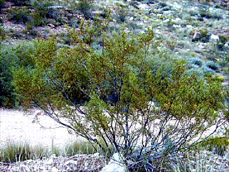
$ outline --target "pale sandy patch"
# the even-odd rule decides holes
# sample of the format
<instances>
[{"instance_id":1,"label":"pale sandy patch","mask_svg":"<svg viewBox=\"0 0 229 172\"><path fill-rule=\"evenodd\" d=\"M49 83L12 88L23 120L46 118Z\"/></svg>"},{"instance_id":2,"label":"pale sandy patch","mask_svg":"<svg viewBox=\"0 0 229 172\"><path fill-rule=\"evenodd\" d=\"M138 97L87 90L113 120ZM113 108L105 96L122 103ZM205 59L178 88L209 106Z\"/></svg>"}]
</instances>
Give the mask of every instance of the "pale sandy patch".
<instances>
[{"instance_id":1,"label":"pale sandy patch","mask_svg":"<svg viewBox=\"0 0 229 172\"><path fill-rule=\"evenodd\" d=\"M16 110L0 109L0 147L5 145L8 141L15 142L23 143L24 142L28 143L33 146L40 145L51 148L54 144L54 146L62 147L75 141L81 139L73 135L68 133L67 129L61 126L49 117L39 113L39 110L33 110L31 114L26 114L22 111ZM39 123L38 123L36 119L39 119Z\"/></svg>"}]
</instances>

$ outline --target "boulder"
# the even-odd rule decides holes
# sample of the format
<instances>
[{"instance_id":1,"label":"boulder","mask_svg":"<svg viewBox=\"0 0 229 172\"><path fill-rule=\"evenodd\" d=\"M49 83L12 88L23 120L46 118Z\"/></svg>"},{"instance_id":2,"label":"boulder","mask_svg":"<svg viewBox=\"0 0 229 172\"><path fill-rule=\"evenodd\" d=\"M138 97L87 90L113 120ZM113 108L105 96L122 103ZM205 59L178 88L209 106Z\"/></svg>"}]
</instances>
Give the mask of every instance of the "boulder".
<instances>
[{"instance_id":1,"label":"boulder","mask_svg":"<svg viewBox=\"0 0 229 172\"><path fill-rule=\"evenodd\" d=\"M127 172L127 168L123 160L124 159L122 155L119 153L115 153L112 157L110 161L101 171L102 172Z\"/></svg>"}]
</instances>

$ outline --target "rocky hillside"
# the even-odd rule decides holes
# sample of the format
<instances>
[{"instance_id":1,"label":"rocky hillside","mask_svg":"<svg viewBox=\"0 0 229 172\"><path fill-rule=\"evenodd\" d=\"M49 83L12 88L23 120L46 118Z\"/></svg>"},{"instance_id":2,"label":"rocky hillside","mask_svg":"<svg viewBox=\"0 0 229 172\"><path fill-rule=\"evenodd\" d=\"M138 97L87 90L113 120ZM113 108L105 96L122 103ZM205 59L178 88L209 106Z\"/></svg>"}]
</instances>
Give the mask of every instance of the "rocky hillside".
<instances>
[{"instance_id":1,"label":"rocky hillside","mask_svg":"<svg viewBox=\"0 0 229 172\"><path fill-rule=\"evenodd\" d=\"M2 35L4 38L3 42L6 44L14 44L18 41L44 38L45 39L53 35L58 36L60 46L70 45L70 41L66 32L71 28L77 29L84 18L89 22L94 22L96 16L104 19L111 9L111 20L109 28L112 32L118 31L125 24L128 31L136 33L143 32L148 27L153 28L157 39L162 49L167 49L175 56L187 59L190 64L190 68L197 70L200 74L207 73L218 73L229 69L224 69L227 65L229 45L229 19L228 2L222 1L210 4L176 0L162 1L154 1L148 0L140 1L123 1L119 0L113 1L108 0L104 1L96 0L97 1L84 2L84 4L79 4L72 2L66 3L66 1L51 2L49 1L38 2L34 1L22 4L11 1L6 1L1 9Z\"/></svg>"}]
</instances>

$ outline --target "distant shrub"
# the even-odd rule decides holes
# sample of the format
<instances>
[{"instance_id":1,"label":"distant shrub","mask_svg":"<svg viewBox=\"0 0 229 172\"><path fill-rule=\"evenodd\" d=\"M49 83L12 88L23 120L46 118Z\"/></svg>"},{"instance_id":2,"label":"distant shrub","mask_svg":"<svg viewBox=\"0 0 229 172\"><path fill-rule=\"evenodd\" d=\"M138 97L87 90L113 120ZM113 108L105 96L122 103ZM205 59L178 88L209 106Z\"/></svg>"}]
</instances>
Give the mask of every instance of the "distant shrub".
<instances>
[{"instance_id":1,"label":"distant shrub","mask_svg":"<svg viewBox=\"0 0 229 172\"><path fill-rule=\"evenodd\" d=\"M202 59L198 58L190 58L187 60L188 64L188 68L190 69L189 72L191 73L195 73L200 76L202 76L206 74L214 74L219 71L220 65L212 61L210 61L204 62Z\"/></svg>"},{"instance_id":2,"label":"distant shrub","mask_svg":"<svg viewBox=\"0 0 229 172\"><path fill-rule=\"evenodd\" d=\"M31 6L33 9L32 13L27 7L25 8L21 8L11 9L10 11L9 20L13 21L17 23L28 24L32 26L30 27L36 26L40 26L44 25L48 23L48 18L50 17L50 13L51 9L49 7L53 5L53 2L44 0L42 1L34 0L36 1L31 1Z\"/></svg>"},{"instance_id":3,"label":"distant shrub","mask_svg":"<svg viewBox=\"0 0 229 172\"><path fill-rule=\"evenodd\" d=\"M216 72L217 71L220 69L220 65L212 61L209 61L205 63L205 66Z\"/></svg>"},{"instance_id":4,"label":"distant shrub","mask_svg":"<svg viewBox=\"0 0 229 172\"><path fill-rule=\"evenodd\" d=\"M17 6L21 6L28 5L30 1L31 0L11 0L9 1L13 3Z\"/></svg>"},{"instance_id":5,"label":"distant shrub","mask_svg":"<svg viewBox=\"0 0 229 172\"><path fill-rule=\"evenodd\" d=\"M126 20L126 18L128 14L128 8L127 10L126 6L117 5L119 6L117 6L118 8L119 9L115 10L116 16L117 21L121 22L125 22Z\"/></svg>"},{"instance_id":6,"label":"distant shrub","mask_svg":"<svg viewBox=\"0 0 229 172\"><path fill-rule=\"evenodd\" d=\"M25 8L15 8L17 9L12 9L10 10L9 19L10 21L14 21L15 23L19 23L24 24L28 22L31 22L32 21L32 17L30 12L29 9Z\"/></svg>"},{"instance_id":7,"label":"distant shrub","mask_svg":"<svg viewBox=\"0 0 229 172\"><path fill-rule=\"evenodd\" d=\"M5 32L0 23L0 41L4 39L5 37Z\"/></svg>"},{"instance_id":8,"label":"distant shrub","mask_svg":"<svg viewBox=\"0 0 229 172\"><path fill-rule=\"evenodd\" d=\"M45 0L41 1L36 0L31 3L33 4L31 4L35 11L34 12L32 16L33 16L33 21L35 26L41 26L45 24L47 24L47 20L50 9L48 7L53 5L53 2Z\"/></svg>"},{"instance_id":9,"label":"distant shrub","mask_svg":"<svg viewBox=\"0 0 229 172\"><path fill-rule=\"evenodd\" d=\"M93 5L94 0L79 0L78 4L77 5L77 9L81 11L80 12L84 14L85 18L88 19L92 17L91 13L91 9Z\"/></svg>"},{"instance_id":10,"label":"distant shrub","mask_svg":"<svg viewBox=\"0 0 229 172\"><path fill-rule=\"evenodd\" d=\"M188 60L188 64L190 68L198 68L202 67L202 66L204 62L202 59L198 58L189 58Z\"/></svg>"},{"instance_id":11,"label":"distant shrub","mask_svg":"<svg viewBox=\"0 0 229 172\"><path fill-rule=\"evenodd\" d=\"M202 70L204 74L215 74L216 72L207 66L205 65L200 69Z\"/></svg>"},{"instance_id":12,"label":"distant shrub","mask_svg":"<svg viewBox=\"0 0 229 172\"><path fill-rule=\"evenodd\" d=\"M200 28L200 29L197 33L193 33L192 32L193 36L196 34L195 38L194 36L192 39L193 42L199 41L204 42L204 43L209 42L210 36L209 31L208 30L204 28Z\"/></svg>"},{"instance_id":13,"label":"distant shrub","mask_svg":"<svg viewBox=\"0 0 229 172\"><path fill-rule=\"evenodd\" d=\"M225 35L220 35L219 40L217 43L217 46L219 50L225 50L225 45L229 40L229 38Z\"/></svg>"}]
</instances>

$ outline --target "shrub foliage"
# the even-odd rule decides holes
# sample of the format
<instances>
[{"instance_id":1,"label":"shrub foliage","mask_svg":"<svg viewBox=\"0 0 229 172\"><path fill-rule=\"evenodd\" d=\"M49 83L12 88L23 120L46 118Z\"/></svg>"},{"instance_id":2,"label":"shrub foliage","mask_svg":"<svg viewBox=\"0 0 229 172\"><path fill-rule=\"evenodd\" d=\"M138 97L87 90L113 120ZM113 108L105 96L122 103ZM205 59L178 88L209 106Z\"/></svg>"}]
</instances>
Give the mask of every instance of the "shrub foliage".
<instances>
[{"instance_id":1,"label":"shrub foliage","mask_svg":"<svg viewBox=\"0 0 229 172\"><path fill-rule=\"evenodd\" d=\"M159 169L164 161L177 154L179 150L186 148L188 143L201 136L210 126L217 124L216 128L220 126L219 114L225 111L223 95L221 89L221 81L211 75L204 78L198 78L194 73L191 77L186 68L185 61L172 58L165 52L160 50L154 43L154 32L150 30L142 34L134 35L124 32L125 28L117 34L106 34L106 25L102 21L100 25L87 26L82 23L79 31L71 32L73 48L64 48L58 49L55 39L36 41L35 46L35 53L32 57L34 64L30 68L22 66L14 71L14 84L17 93L21 95L25 106L36 106L42 109L52 118L59 123L67 127L78 135L83 137L92 143L96 143L104 152L120 152L125 157L125 161L130 169L142 168L146 170ZM95 49L93 45L98 35L101 35L100 48Z\"/></svg>"},{"instance_id":2,"label":"shrub foliage","mask_svg":"<svg viewBox=\"0 0 229 172\"><path fill-rule=\"evenodd\" d=\"M15 46L4 45L0 46L0 107L11 107L11 108L16 106L18 102L17 99L18 98L15 92L14 93L14 88L12 84L13 76L12 71L21 66L28 68L31 67L32 63L31 55L33 52L33 45L28 43L23 43Z\"/></svg>"}]
</instances>

